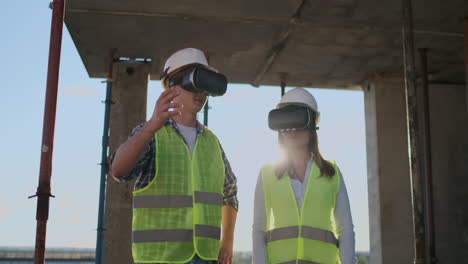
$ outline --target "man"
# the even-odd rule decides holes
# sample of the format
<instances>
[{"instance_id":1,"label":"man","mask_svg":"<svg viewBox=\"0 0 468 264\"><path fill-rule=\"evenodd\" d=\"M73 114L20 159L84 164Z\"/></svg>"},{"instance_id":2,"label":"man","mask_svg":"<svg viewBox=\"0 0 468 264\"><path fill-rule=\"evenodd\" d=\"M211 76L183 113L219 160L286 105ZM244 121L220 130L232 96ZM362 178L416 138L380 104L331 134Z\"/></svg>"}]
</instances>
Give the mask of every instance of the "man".
<instances>
[{"instance_id":1,"label":"man","mask_svg":"<svg viewBox=\"0 0 468 264\"><path fill-rule=\"evenodd\" d=\"M212 94L214 88L203 90L202 85L186 83L197 69L199 82L213 84L219 76L226 79L209 65L202 51L190 48L178 51L169 57L165 64L161 82L166 90L158 98L151 118L133 130L128 140L122 144L111 158L110 174L119 181L125 181L136 179L134 194L132 236L132 252L135 263L201 263L212 264L216 263L231 264L233 252L233 235L238 206L236 178L216 136L197 121L197 114L204 106L207 100L207 94ZM223 91L215 95L222 95Z\"/></svg>"}]
</instances>

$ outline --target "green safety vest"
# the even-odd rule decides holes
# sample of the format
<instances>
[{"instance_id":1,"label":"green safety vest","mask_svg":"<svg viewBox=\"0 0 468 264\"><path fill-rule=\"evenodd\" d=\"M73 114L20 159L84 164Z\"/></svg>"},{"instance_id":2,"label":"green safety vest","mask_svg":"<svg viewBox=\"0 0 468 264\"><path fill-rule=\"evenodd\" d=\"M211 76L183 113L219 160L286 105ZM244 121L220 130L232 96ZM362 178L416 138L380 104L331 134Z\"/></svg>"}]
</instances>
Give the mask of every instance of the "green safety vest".
<instances>
[{"instance_id":1,"label":"green safety vest","mask_svg":"<svg viewBox=\"0 0 468 264\"><path fill-rule=\"evenodd\" d=\"M340 263L338 241L335 235L334 221L333 217L337 193L339 189L340 181L337 167L333 162L336 173L331 179L325 176L320 176L320 168L313 162L302 206L299 211L289 175L285 175L279 180L275 174L275 165L270 164L263 167L261 173L264 195L266 214L266 224L265 231L269 264L295 264Z\"/></svg>"},{"instance_id":2,"label":"green safety vest","mask_svg":"<svg viewBox=\"0 0 468 264\"><path fill-rule=\"evenodd\" d=\"M223 190L225 175L225 168L218 139L212 132L205 128L196 141L192 157L188 148L180 135L172 128L168 126L164 126L155 133L156 151L156 170L154 179L144 188L133 192L134 196L133 204L132 245L132 251L135 262L146 263L184 263L190 261L197 253L202 259L211 260L217 260L220 246L221 223L223 200Z\"/></svg>"}]
</instances>

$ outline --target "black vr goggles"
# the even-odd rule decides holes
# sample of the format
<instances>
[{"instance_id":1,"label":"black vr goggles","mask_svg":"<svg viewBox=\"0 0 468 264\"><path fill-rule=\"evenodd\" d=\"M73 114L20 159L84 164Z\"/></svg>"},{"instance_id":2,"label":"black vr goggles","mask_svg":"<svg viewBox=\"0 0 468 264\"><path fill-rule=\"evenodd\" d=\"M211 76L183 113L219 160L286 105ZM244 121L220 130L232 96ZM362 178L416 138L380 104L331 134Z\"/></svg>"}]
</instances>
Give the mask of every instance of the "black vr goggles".
<instances>
[{"instance_id":1,"label":"black vr goggles","mask_svg":"<svg viewBox=\"0 0 468 264\"><path fill-rule=\"evenodd\" d=\"M294 105L290 105L277 109L271 110L268 117L269 125L270 129L277 131L281 131L300 130L305 129L312 125L315 127L315 114L309 108L301 106Z\"/></svg>"},{"instance_id":2,"label":"black vr goggles","mask_svg":"<svg viewBox=\"0 0 468 264\"><path fill-rule=\"evenodd\" d=\"M184 89L189 91L198 92L202 92L210 96L221 96L225 94L227 87L227 79L224 75L207 69L201 66L192 66L194 67L189 67L173 74L168 81L168 86L179 85Z\"/></svg>"}]
</instances>

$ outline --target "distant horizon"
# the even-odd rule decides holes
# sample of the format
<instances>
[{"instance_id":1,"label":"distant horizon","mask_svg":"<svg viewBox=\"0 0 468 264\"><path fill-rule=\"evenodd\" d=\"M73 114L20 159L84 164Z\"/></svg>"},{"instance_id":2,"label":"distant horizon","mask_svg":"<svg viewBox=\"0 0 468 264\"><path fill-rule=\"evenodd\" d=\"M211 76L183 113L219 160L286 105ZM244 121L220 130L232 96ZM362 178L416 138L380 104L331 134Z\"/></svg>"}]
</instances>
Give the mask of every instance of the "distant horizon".
<instances>
[{"instance_id":1,"label":"distant horizon","mask_svg":"<svg viewBox=\"0 0 468 264\"><path fill-rule=\"evenodd\" d=\"M90 252L95 251L95 248L86 248L66 247L49 247L51 248L46 247L46 251L62 251L60 250L67 251L67 250L74 251L83 251ZM3 250L8 249L12 249L29 250L33 250L36 248L33 246L22 246L18 247L12 246L1 246L0 244L0 252ZM252 253L252 250L248 251L244 250L234 250L234 252L243 253ZM370 251L356 251L355 250L356 254L361 253L370 253Z\"/></svg>"}]
</instances>

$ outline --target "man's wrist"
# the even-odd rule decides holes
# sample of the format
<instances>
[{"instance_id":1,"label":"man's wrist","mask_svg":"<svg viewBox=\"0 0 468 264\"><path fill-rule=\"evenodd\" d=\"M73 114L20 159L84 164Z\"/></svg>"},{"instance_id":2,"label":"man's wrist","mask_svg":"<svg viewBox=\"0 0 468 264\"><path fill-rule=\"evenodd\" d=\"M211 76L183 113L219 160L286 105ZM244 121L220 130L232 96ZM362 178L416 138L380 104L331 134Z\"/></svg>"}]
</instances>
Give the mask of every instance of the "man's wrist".
<instances>
[{"instance_id":1,"label":"man's wrist","mask_svg":"<svg viewBox=\"0 0 468 264\"><path fill-rule=\"evenodd\" d=\"M232 244L233 244L233 236L223 236L221 240L221 243L227 244L225 243Z\"/></svg>"},{"instance_id":2,"label":"man's wrist","mask_svg":"<svg viewBox=\"0 0 468 264\"><path fill-rule=\"evenodd\" d=\"M160 129L156 127L155 127L150 120L148 121L146 121L141 130L143 133L147 133L152 135L158 131Z\"/></svg>"}]
</instances>

